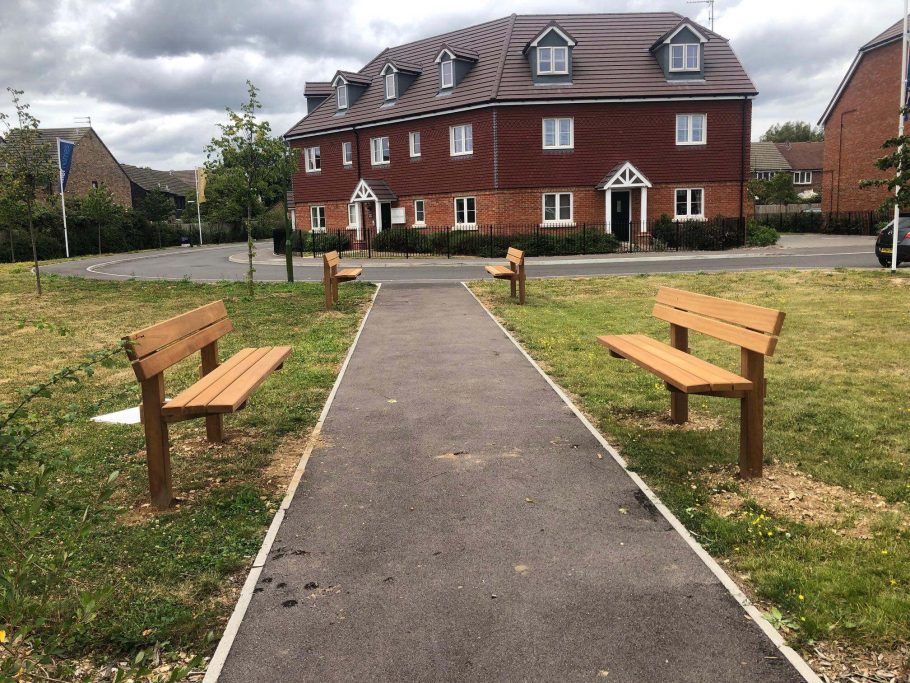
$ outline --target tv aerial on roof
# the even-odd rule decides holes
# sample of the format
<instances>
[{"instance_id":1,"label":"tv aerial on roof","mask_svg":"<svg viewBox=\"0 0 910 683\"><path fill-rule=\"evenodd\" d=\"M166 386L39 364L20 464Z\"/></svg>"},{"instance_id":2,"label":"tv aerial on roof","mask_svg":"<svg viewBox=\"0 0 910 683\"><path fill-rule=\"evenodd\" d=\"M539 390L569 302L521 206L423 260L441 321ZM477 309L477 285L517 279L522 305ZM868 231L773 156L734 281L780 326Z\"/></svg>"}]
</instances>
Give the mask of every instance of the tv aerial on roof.
<instances>
[{"instance_id":1,"label":"tv aerial on roof","mask_svg":"<svg viewBox=\"0 0 910 683\"><path fill-rule=\"evenodd\" d=\"M687 4L704 4L708 5L709 17L709 27L713 32L714 28L714 12L715 0L687 0Z\"/></svg>"},{"instance_id":2,"label":"tv aerial on roof","mask_svg":"<svg viewBox=\"0 0 910 683\"><path fill-rule=\"evenodd\" d=\"M90 116L86 116L84 117L75 117L74 120L75 123L80 126L85 126L91 128L92 125Z\"/></svg>"}]
</instances>

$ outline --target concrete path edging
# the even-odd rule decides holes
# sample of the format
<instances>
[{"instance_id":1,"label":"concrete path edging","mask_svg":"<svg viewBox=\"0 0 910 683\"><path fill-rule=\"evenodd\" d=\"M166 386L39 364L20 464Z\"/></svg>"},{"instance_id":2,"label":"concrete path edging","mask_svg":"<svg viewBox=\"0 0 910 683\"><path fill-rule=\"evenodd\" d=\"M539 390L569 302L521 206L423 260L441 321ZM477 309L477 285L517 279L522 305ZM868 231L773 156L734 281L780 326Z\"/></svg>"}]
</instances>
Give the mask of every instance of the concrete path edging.
<instances>
[{"instance_id":1,"label":"concrete path edging","mask_svg":"<svg viewBox=\"0 0 910 683\"><path fill-rule=\"evenodd\" d=\"M249 571L234 608L217 647L206 669L203 683L216 683L224 666L261 574L264 565L285 515L297 490L312 452L320 435L321 430L361 336L382 284L378 284L343 362L315 426L312 431L293 475L281 504L272 521Z\"/></svg>"},{"instance_id":2,"label":"concrete path edging","mask_svg":"<svg viewBox=\"0 0 910 683\"><path fill-rule=\"evenodd\" d=\"M574 403L561 387L550 378L517 340L499 321L471 290L466 283L461 283L505 335L555 392L644 494L745 611L750 618L772 642L778 650L808 683L824 683L797 651L787 645L783 637L764 617L733 580L688 531L675 515L668 509L638 474L628 469L627 464L623 458Z\"/></svg>"}]
</instances>

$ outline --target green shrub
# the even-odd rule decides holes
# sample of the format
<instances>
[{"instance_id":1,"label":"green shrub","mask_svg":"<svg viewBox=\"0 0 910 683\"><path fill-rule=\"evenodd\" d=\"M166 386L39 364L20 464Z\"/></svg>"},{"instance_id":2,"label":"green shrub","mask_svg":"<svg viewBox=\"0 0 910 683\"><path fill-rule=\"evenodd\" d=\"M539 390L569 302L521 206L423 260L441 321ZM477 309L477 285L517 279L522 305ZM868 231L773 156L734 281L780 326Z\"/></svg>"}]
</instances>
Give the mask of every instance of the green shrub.
<instances>
[{"instance_id":1,"label":"green shrub","mask_svg":"<svg viewBox=\"0 0 910 683\"><path fill-rule=\"evenodd\" d=\"M747 230L747 241L749 246L770 246L776 244L780 237L778 231L771 227L760 223L754 219L749 219Z\"/></svg>"}]
</instances>

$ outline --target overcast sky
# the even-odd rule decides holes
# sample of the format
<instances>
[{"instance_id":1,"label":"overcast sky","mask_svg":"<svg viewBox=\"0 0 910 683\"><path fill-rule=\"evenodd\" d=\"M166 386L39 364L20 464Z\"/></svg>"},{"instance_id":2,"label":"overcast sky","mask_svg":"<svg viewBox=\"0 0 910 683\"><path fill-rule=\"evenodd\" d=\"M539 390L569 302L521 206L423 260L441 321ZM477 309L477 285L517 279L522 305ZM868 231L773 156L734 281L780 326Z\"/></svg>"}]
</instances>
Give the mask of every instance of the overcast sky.
<instances>
[{"instance_id":1,"label":"overcast sky","mask_svg":"<svg viewBox=\"0 0 910 683\"><path fill-rule=\"evenodd\" d=\"M327 80L338 69L356 70L386 47L513 13L676 11L707 25L707 5L679 0L533 0L524 2L459 0L451 10L434 0L356 0L321 2L309 0L43 0L0 0L0 111L11 112L5 87L23 89L34 113L47 128L73 126L77 117L90 116L94 127L120 162L165 169L191 168L204 160L203 147L215 133L225 106L238 107L244 97L246 78L261 88L263 114L281 134L306 113L302 93L306 80ZM901 0L716 0L715 31L728 38L760 92L754 104L754 138L774 122L797 118L816 122L859 47L901 17Z\"/></svg>"}]
</instances>

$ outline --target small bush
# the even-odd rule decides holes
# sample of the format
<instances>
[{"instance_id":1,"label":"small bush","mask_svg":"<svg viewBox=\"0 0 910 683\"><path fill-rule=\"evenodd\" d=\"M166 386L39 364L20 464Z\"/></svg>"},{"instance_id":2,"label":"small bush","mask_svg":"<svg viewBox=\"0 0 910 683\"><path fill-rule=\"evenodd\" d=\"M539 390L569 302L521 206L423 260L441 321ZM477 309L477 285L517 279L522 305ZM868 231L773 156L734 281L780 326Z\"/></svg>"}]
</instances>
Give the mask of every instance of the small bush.
<instances>
[{"instance_id":1,"label":"small bush","mask_svg":"<svg viewBox=\"0 0 910 683\"><path fill-rule=\"evenodd\" d=\"M751 218L748 223L747 236L748 246L770 246L776 244L780 237L778 231L767 225L762 224Z\"/></svg>"}]
</instances>

